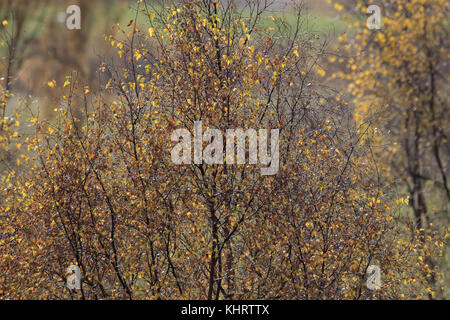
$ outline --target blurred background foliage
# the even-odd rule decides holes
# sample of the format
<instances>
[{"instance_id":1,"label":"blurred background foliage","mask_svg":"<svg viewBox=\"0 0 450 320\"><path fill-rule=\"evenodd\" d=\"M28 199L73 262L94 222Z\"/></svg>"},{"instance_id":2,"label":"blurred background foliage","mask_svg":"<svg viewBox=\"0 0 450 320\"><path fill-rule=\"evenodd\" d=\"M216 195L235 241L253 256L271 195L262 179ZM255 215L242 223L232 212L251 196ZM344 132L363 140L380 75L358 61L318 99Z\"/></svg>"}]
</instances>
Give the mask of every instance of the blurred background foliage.
<instances>
[{"instance_id":1,"label":"blurred background foliage","mask_svg":"<svg viewBox=\"0 0 450 320\"><path fill-rule=\"evenodd\" d=\"M84 0L73 1L59 0L0 0L0 22L7 21L0 26L0 87L4 101L2 112L4 117L13 116L18 107L23 111L22 116L53 120L57 113L59 102L64 93L63 84L69 76L83 80L82 86L94 91L104 87L106 80L99 71L103 61L113 66L118 60L117 49L111 46L108 36L117 31L112 27L118 24L122 27L127 26L136 17L135 1L119 0L94 1ZM347 69L349 51L341 50L354 44L354 35L358 36L365 27L367 16L362 11L363 1L344 0L335 2L328 0L304 1L304 11L305 17L302 28L328 40L329 54L324 56L320 63L322 68L318 70L318 75L325 85L338 92L347 88L348 84L358 79L358 70L354 71L353 78L334 76ZM421 191L426 199L428 207L427 221L441 229L449 225L449 202L439 184L430 180L422 185ZM269 21L271 16L282 16L288 24L296 24L297 14L290 12L287 0L274 0L270 12L266 12L263 21ZM390 175L393 179L389 187L393 199L408 199L409 192L402 180L399 167L390 166ZM72 4L77 4L81 7L82 21L81 30L67 30L65 23L65 9ZM445 256L438 260L443 274L443 297L449 297L448 289L449 285L448 270L450 265L447 248ZM400 206L399 219L403 222L414 221L414 206ZM440 175L434 164L427 169L435 181L440 181ZM13 167L16 159L13 152L0 155L7 159L8 166ZM449 155L447 151L442 157L443 166L448 173ZM159 8L174 2L154 0L153 5ZM442 71L444 84L448 83L448 65ZM401 120L397 119L384 129L389 130L389 126L398 127ZM18 135L27 133L28 128L21 124ZM365 39L369 43L377 40L363 32ZM424 156L425 164L428 165L433 161L431 156ZM441 118L447 118L448 123L449 112L441 112ZM443 141L443 148L449 149L449 141ZM421 153L422 157L427 149L426 145ZM5 164L3 160L0 169L4 169ZM392 1L380 1L389 5ZM391 158L399 158L391 152Z\"/></svg>"}]
</instances>

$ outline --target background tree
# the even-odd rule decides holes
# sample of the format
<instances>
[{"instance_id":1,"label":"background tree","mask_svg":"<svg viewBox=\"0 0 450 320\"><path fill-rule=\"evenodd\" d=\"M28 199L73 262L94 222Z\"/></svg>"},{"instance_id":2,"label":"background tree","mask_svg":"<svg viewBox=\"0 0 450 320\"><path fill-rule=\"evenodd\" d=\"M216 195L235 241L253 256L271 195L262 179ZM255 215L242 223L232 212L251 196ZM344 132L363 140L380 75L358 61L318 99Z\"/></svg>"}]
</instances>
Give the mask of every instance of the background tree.
<instances>
[{"instance_id":1,"label":"background tree","mask_svg":"<svg viewBox=\"0 0 450 320\"><path fill-rule=\"evenodd\" d=\"M340 72L340 77L350 81L349 88L356 106L355 118L358 123L366 123L368 130L376 136L377 146L374 150L384 167L383 177L390 185L406 189L409 196L409 204L414 214L414 225L418 230L441 229L448 225L448 216L450 201L449 169L450 157L449 131L448 68L449 50L447 16L449 7L447 1L418 1L388 0L379 2L382 8L382 28L373 32L365 28L359 28L354 36L341 38L352 55L348 60L348 72ZM357 8L365 14L366 3L358 1ZM435 263L428 259L429 264Z\"/></svg>"},{"instance_id":2,"label":"background tree","mask_svg":"<svg viewBox=\"0 0 450 320\"><path fill-rule=\"evenodd\" d=\"M165 9L139 1L134 18L124 30L117 28L109 39L121 60L119 64L101 64L100 69L108 80L104 90L95 94L73 78L67 79L56 123L41 122L32 117L37 133L23 141L29 153L22 156L30 169L3 182L8 189L0 211L1 247L0 273L8 276L0 278L3 298L166 299L326 299L419 298L431 290L424 274L434 272L423 258L433 255L442 244L429 234L423 241L404 239L395 208L390 208L370 146L362 143L367 131L364 125L353 123L351 110L330 90L319 84L316 74L322 70L318 63L327 44L317 36L300 29L301 11L293 28L279 19L264 15L268 7L265 1L245 1L243 8L234 2L186 0ZM278 128L280 132L280 171L274 176L261 176L259 165L204 164L174 165L170 158L170 132L183 127L192 133L195 120L202 120L203 126L225 131L230 128ZM379 264L383 271L383 289L373 293L365 288L366 270L370 264ZM82 288L79 292L67 290L65 271L70 264L79 265L82 276ZM84 109L84 123L74 113ZM145 16L147 25L138 22Z\"/></svg>"}]
</instances>

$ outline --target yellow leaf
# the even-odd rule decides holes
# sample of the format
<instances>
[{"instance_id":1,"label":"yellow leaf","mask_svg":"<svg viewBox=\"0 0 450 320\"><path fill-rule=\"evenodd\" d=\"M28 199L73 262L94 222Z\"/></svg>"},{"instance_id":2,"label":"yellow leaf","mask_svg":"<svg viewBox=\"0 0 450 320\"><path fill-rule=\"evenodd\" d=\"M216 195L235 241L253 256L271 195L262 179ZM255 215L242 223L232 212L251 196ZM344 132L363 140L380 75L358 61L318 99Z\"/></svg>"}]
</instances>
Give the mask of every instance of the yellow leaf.
<instances>
[{"instance_id":1,"label":"yellow leaf","mask_svg":"<svg viewBox=\"0 0 450 320\"><path fill-rule=\"evenodd\" d=\"M295 46L293 52L293 54L297 57L299 57L298 48L298 46Z\"/></svg>"},{"instance_id":2,"label":"yellow leaf","mask_svg":"<svg viewBox=\"0 0 450 320\"><path fill-rule=\"evenodd\" d=\"M318 75L322 77L325 76L326 73L325 70L319 67L318 66L317 73Z\"/></svg>"},{"instance_id":3,"label":"yellow leaf","mask_svg":"<svg viewBox=\"0 0 450 320\"><path fill-rule=\"evenodd\" d=\"M149 28L148 31L150 35L150 37L154 37L153 36L155 32L154 28Z\"/></svg>"},{"instance_id":4,"label":"yellow leaf","mask_svg":"<svg viewBox=\"0 0 450 320\"><path fill-rule=\"evenodd\" d=\"M49 87L54 88L56 85L56 81L54 80L50 81L49 80L48 85Z\"/></svg>"},{"instance_id":5,"label":"yellow leaf","mask_svg":"<svg viewBox=\"0 0 450 320\"><path fill-rule=\"evenodd\" d=\"M336 3L335 2L334 7L337 11L341 11L343 9L343 5L339 4L340 3Z\"/></svg>"}]
</instances>

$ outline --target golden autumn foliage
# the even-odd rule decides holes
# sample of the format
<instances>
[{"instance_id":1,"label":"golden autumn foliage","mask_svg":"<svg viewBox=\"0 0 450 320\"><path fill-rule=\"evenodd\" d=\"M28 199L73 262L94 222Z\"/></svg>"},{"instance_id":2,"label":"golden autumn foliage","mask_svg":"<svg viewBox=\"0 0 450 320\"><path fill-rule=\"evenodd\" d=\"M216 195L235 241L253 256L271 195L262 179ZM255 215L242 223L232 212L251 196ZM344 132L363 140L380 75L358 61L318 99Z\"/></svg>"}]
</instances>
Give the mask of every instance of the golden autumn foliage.
<instances>
[{"instance_id":1,"label":"golden autumn foliage","mask_svg":"<svg viewBox=\"0 0 450 320\"><path fill-rule=\"evenodd\" d=\"M102 64L98 69L109 78L103 91L92 93L82 82L67 78L57 120L51 123L29 119L36 132L21 140L21 171L5 171L0 184L0 299L360 299L423 298L430 291L429 280L434 270L424 257L434 256L443 245L431 232L425 237L405 238L405 226L398 221L397 209L384 189L373 153L366 143L367 128L353 122L351 110L337 100L335 92L320 85L312 70L323 70L316 64L324 50L318 37L291 29L272 28L262 23L264 8L258 7L255 15L245 16L235 7L224 8L216 1L189 0L176 8L161 9L156 16L144 3L138 2L138 9L145 14L151 27L141 29L136 21L107 38L117 50L120 61L117 65ZM196 120L202 120L204 126L224 130L228 128L278 128L280 132L280 171L273 176L261 176L259 165L208 165L204 164L174 165L170 158L171 146L170 133L179 127L192 131ZM366 288L366 270L370 264L379 264L382 270L382 288L374 292ZM73 264L81 267L82 289L74 292L66 287L67 268ZM15 142L2 137L2 147ZM83 110L83 117L75 116L76 110ZM9 132L2 128L2 136Z\"/></svg>"},{"instance_id":2,"label":"golden autumn foliage","mask_svg":"<svg viewBox=\"0 0 450 320\"><path fill-rule=\"evenodd\" d=\"M359 28L353 37L341 37L343 46L350 57L347 61L347 70L338 73L339 78L347 80L349 92L355 104L355 121L368 131L374 140L374 152L383 168L383 177L388 185L394 186L399 185L409 196L408 204L414 214L415 225L416 229L441 230L447 228L450 203L450 184L449 180L450 168L449 129L450 119L448 73L449 50L448 1L432 0L387 0L379 2L382 8L382 29L370 31L366 28ZM364 13L364 2L358 1L358 8ZM427 263L434 264L429 257Z\"/></svg>"}]
</instances>

